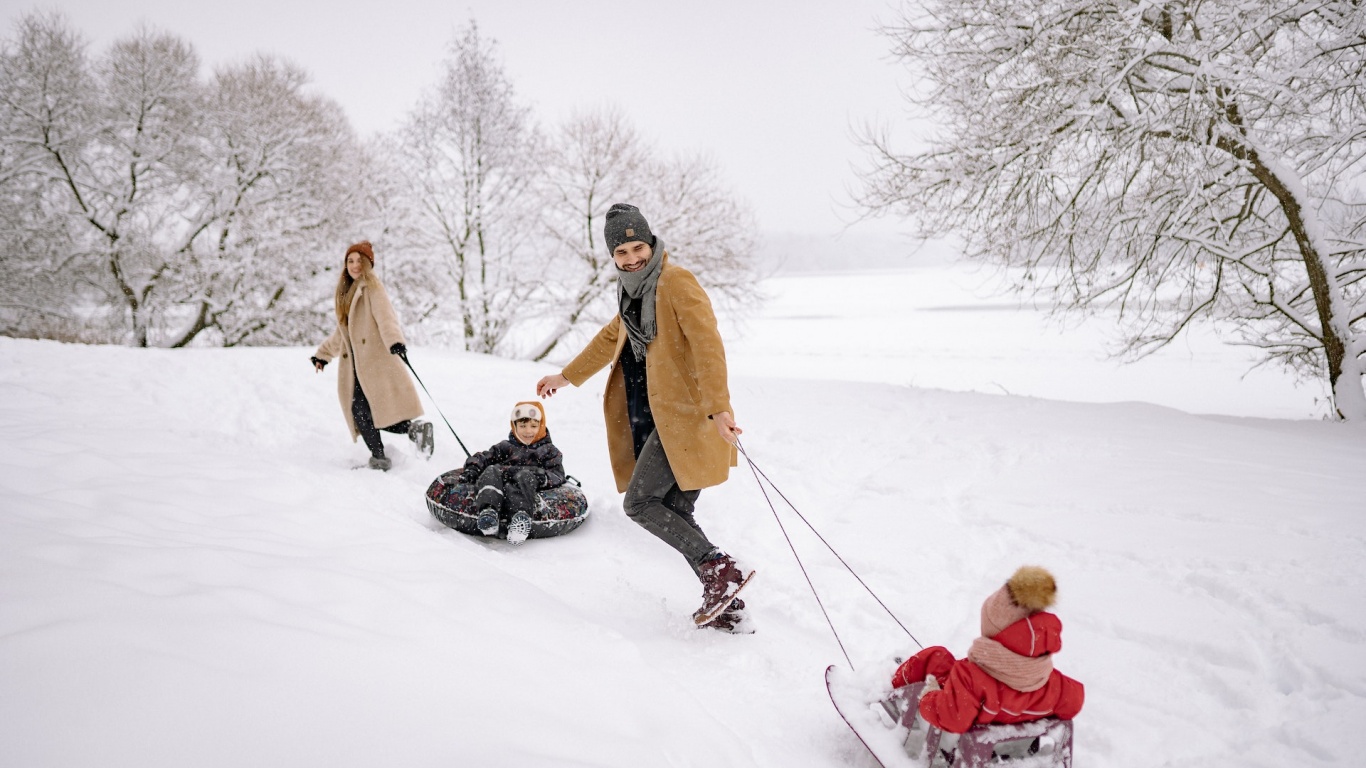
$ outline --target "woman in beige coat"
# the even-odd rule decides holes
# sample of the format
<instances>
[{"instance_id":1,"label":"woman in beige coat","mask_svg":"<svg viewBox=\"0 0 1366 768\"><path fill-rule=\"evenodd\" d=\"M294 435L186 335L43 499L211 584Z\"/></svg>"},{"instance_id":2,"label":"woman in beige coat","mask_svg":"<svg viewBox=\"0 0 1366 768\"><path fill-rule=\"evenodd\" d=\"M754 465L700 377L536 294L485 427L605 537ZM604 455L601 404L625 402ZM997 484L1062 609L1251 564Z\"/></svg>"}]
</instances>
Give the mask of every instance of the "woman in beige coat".
<instances>
[{"instance_id":1,"label":"woman in beige coat","mask_svg":"<svg viewBox=\"0 0 1366 768\"><path fill-rule=\"evenodd\" d=\"M361 436L372 455L368 465L372 469L389 470L392 461L385 456L379 430L408 435L424 456L430 457L434 448L433 428L429 422L416 420L423 412L416 391L400 359L406 355L406 345L395 311L379 278L373 271L374 257L372 246L367 240L352 245L346 250L345 265L335 291L336 328L311 359L319 373L329 361L339 357L337 394L353 440Z\"/></svg>"}]
</instances>

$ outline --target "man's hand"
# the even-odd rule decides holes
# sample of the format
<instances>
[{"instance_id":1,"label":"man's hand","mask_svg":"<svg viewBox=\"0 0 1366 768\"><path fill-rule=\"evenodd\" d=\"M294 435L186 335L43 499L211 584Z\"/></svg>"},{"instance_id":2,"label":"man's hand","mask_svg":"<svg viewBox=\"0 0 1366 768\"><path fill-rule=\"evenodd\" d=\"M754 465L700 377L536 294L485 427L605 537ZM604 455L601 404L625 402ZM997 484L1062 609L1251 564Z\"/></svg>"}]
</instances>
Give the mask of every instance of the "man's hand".
<instances>
[{"instance_id":1,"label":"man's hand","mask_svg":"<svg viewBox=\"0 0 1366 768\"><path fill-rule=\"evenodd\" d=\"M733 445L737 444L739 435L744 432L736 425L731 413L722 411L710 416L720 436L727 442Z\"/></svg>"},{"instance_id":2,"label":"man's hand","mask_svg":"<svg viewBox=\"0 0 1366 768\"><path fill-rule=\"evenodd\" d=\"M310 359L314 366L316 372L321 372L324 368L327 363L328 362L315 356L310 358Z\"/></svg>"},{"instance_id":3,"label":"man's hand","mask_svg":"<svg viewBox=\"0 0 1366 768\"><path fill-rule=\"evenodd\" d=\"M566 377L559 373L544 376L538 383L536 387L536 392L539 397L546 398L553 396L558 389L571 383Z\"/></svg>"}]
</instances>

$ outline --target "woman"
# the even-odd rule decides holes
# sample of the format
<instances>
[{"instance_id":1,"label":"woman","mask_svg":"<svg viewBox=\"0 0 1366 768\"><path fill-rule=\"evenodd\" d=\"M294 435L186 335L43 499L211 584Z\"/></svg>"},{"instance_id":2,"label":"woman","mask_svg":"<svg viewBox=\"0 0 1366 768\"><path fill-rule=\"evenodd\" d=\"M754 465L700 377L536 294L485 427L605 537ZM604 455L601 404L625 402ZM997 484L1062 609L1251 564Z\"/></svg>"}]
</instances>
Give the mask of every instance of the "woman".
<instances>
[{"instance_id":1,"label":"woman","mask_svg":"<svg viewBox=\"0 0 1366 768\"><path fill-rule=\"evenodd\" d=\"M345 256L345 268L339 278L335 294L336 328L311 359L317 371L321 372L328 362L339 356L338 381L339 399L353 439L361 436L371 453L368 468L388 470L393 463L385 455L379 430L408 435L424 456L430 457L434 449L433 427L429 422L416 420L423 412L415 390L400 360L406 353L406 347L396 314L382 284L373 271L374 257L372 246L367 240L349 246Z\"/></svg>"}]
</instances>

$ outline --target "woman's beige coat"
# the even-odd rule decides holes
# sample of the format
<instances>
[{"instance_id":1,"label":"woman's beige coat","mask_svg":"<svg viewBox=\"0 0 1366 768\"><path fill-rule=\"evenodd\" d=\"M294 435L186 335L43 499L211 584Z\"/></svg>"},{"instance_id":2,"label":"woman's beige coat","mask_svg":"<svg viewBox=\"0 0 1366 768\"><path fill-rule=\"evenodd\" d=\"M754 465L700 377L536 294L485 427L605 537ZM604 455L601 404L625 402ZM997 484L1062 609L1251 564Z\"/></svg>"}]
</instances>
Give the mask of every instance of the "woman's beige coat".
<instances>
[{"instance_id":1,"label":"woman's beige coat","mask_svg":"<svg viewBox=\"0 0 1366 768\"><path fill-rule=\"evenodd\" d=\"M669 264L666 252L656 288L656 336L647 347L646 370L649 402L662 445L681 490L693 490L717 485L727 480L729 468L737 464L737 450L719 435L709 416L722 411L734 413L730 404L725 353L710 300L691 271ZM634 445L628 417L624 378L617 365L627 336L619 314L608 322L561 374L576 386L580 386L606 365L613 365L603 399L609 452L618 490L625 492L635 467Z\"/></svg>"},{"instance_id":2,"label":"woman's beige coat","mask_svg":"<svg viewBox=\"0 0 1366 768\"><path fill-rule=\"evenodd\" d=\"M401 359L388 351L394 343L406 343L393 307L382 284L377 277L372 275L359 282L350 306L347 326L339 325L317 350L316 357L327 362L338 358L338 396L354 442L359 435L351 409L354 383L357 377L371 407L373 423L380 428L422 416L423 411L415 389Z\"/></svg>"}]
</instances>

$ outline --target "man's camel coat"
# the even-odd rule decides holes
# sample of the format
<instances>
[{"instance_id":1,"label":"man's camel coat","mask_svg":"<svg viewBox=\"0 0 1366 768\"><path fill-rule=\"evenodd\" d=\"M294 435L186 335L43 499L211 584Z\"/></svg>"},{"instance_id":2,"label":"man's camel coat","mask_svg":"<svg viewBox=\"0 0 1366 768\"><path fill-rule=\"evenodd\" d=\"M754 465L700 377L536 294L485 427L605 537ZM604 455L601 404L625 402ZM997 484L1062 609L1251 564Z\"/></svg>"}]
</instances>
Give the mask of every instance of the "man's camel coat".
<instances>
[{"instance_id":1,"label":"man's camel coat","mask_svg":"<svg viewBox=\"0 0 1366 768\"><path fill-rule=\"evenodd\" d=\"M727 480L729 468L737 465L737 449L720 437L709 415L724 411L732 413L724 349L710 300L691 272L668 262L666 252L656 288L656 336L647 347L646 366L649 404L661 442L680 489L693 490L717 485ZM624 378L618 363L628 336L619 313L601 329L585 348L561 373L576 386L580 386L605 366L613 365L603 399L609 452L618 490L625 492L635 467L634 445L628 414Z\"/></svg>"}]
</instances>

